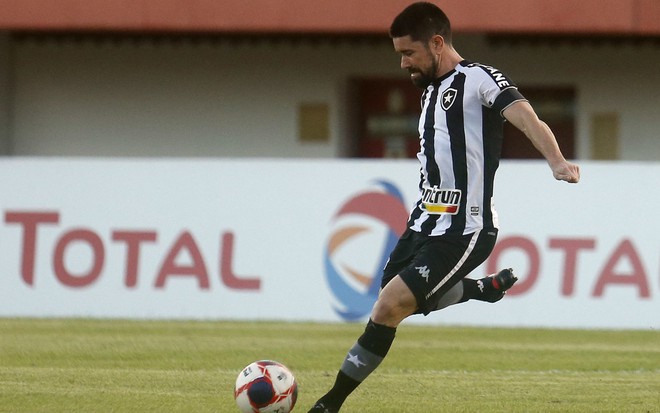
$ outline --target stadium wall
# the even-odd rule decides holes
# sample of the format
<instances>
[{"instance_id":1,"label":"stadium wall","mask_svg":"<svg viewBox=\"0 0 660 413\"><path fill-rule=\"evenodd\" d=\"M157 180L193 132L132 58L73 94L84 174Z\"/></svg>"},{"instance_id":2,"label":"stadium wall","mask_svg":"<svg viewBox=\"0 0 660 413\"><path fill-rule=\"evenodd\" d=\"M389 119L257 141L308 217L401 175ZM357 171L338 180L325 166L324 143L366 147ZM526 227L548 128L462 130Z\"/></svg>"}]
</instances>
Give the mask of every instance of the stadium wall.
<instances>
[{"instance_id":1,"label":"stadium wall","mask_svg":"<svg viewBox=\"0 0 660 413\"><path fill-rule=\"evenodd\" d=\"M278 320L340 322L365 320L378 291L378 274L416 196L418 165L413 161L229 159L67 158L4 158L0 162L0 285L0 317L95 317L102 318ZM427 317L415 316L413 322L437 324L633 329L660 329L660 263L657 233L660 223L656 209L660 163L582 163L583 181L576 186L554 181L544 162L503 162L496 183L496 202L502 227L496 249L487 262L474 273L475 278L511 266L521 278L504 300L495 305L469 302Z\"/></svg>"},{"instance_id":2,"label":"stadium wall","mask_svg":"<svg viewBox=\"0 0 660 413\"><path fill-rule=\"evenodd\" d=\"M349 80L356 77L405 77L388 39L222 38L202 38L96 37L82 36L29 36L5 39L6 68L0 68L8 84L0 93L0 103L6 106L0 140L8 156L120 156L337 158L351 155L350 95ZM576 91L576 157L590 160L593 116L615 113L619 120L619 160L660 161L659 77L660 49L654 42L616 40L562 39L494 42L481 35L456 35L456 46L465 58L495 65L523 86L573 86ZM298 109L307 103L327 105L329 116L329 136L325 142L305 142L298 140Z\"/></svg>"}]
</instances>

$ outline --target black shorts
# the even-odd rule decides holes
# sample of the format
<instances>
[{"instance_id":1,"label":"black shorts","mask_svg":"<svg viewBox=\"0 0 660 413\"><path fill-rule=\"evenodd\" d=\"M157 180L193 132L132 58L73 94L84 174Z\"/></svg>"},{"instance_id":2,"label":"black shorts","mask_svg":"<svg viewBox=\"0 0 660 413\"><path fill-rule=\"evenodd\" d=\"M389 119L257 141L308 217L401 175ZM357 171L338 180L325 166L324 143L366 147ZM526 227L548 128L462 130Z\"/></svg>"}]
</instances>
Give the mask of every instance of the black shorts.
<instances>
[{"instance_id":1,"label":"black shorts","mask_svg":"<svg viewBox=\"0 0 660 413\"><path fill-rule=\"evenodd\" d=\"M384 268L381 289L398 274L416 297L419 312L427 314L437 307L439 299L453 286L486 260L493 249L497 238L497 229L489 229L466 235L456 234L445 234L438 236L427 236L408 229L401 237L391 254L389 260Z\"/></svg>"}]
</instances>

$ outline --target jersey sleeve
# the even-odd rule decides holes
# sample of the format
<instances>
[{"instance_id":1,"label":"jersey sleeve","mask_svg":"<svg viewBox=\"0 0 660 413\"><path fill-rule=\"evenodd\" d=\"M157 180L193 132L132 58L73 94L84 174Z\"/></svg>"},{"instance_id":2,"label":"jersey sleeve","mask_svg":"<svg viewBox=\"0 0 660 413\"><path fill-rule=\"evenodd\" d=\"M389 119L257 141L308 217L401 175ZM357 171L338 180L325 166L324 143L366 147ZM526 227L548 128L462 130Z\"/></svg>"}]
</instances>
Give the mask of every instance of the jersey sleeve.
<instances>
[{"instance_id":1,"label":"jersey sleeve","mask_svg":"<svg viewBox=\"0 0 660 413\"><path fill-rule=\"evenodd\" d=\"M482 80L480 83L479 93L483 104L498 111L501 116L503 111L513 103L517 101L526 100L522 94L518 90L516 85L510 79L497 69L490 66L475 64L482 70L481 74Z\"/></svg>"},{"instance_id":2,"label":"jersey sleeve","mask_svg":"<svg viewBox=\"0 0 660 413\"><path fill-rule=\"evenodd\" d=\"M500 116L503 116L503 111L515 102L520 101L524 101L526 100L523 95L519 92L517 88L512 87L502 91L496 98L492 106L496 110L500 113Z\"/></svg>"}]
</instances>

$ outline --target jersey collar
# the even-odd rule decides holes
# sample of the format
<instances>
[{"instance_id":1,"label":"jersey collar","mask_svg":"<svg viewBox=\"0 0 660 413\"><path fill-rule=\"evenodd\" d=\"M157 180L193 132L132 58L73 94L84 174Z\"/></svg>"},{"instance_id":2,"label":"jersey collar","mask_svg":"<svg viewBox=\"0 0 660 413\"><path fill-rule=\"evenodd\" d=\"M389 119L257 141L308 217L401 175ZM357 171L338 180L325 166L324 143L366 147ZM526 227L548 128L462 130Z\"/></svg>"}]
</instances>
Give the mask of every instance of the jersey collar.
<instances>
[{"instance_id":1,"label":"jersey collar","mask_svg":"<svg viewBox=\"0 0 660 413\"><path fill-rule=\"evenodd\" d=\"M456 69L453 69L433 81L432 84L434 87L438 87L442 82L444 80L448 78L456 72ZM468 66L471 62L464 60L460 61L457 66L462 66L464 67Z\"/></svg>"}]
</instances>

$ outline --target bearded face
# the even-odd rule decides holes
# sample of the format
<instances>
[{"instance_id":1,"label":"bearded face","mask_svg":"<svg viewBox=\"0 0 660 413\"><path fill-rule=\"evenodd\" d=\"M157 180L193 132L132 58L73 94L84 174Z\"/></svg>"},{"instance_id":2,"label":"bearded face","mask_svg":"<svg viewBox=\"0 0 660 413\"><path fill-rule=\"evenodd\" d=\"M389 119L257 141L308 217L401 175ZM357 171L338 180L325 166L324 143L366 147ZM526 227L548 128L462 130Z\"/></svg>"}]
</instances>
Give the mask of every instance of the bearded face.
<instances>
[{"instance_id":1,"label":"bearded face","mask_svg":"<svg viewBox=\"0 0 660 413\"><path fill-rule=\"evenodd\" d=\"M432 81L438 77L439 60L437 55L434 55L428 43L418 41L414 41L408 36L393 39L394 48L401 56L401 68L407 71L413 84L421 88L426 88Z\"/></svg>"}]
</instances>

